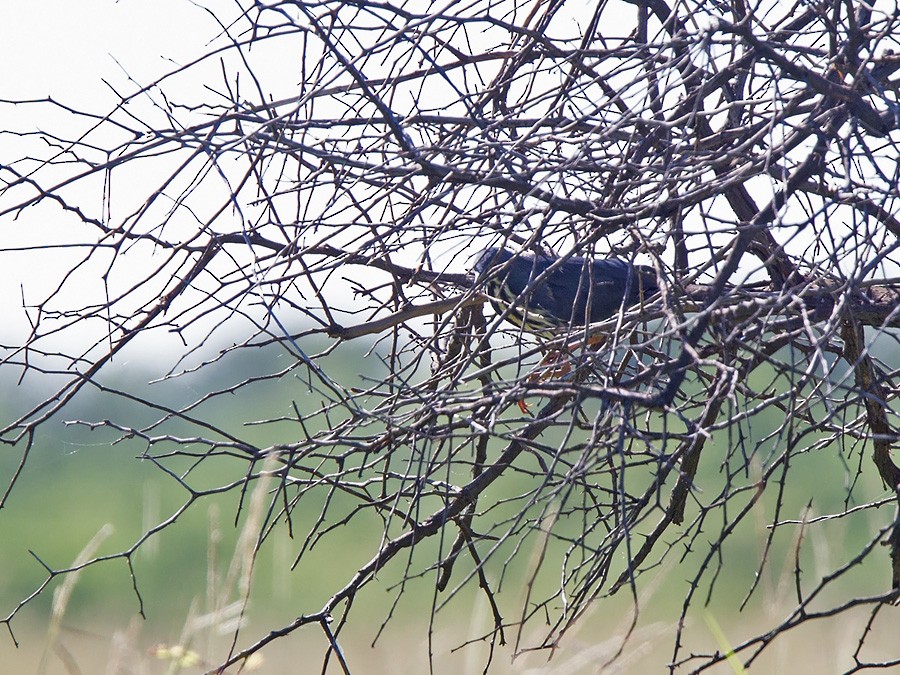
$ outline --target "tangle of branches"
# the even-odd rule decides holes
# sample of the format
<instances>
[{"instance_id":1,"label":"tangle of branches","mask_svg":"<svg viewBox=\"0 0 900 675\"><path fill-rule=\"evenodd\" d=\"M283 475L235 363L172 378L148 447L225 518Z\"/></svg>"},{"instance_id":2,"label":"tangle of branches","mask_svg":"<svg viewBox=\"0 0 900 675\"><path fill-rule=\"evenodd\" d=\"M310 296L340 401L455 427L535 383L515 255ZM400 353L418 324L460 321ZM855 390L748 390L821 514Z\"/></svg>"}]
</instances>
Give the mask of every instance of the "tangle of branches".
<instances>
[{"instance_id":1,"label":"tangle of branches","mask_svg":"<svg viewBox=\"0 0 900 675\"><path fill-rule=\"evenodd\" d=\"M206 16L217 33L204 53L153 81L115 87L116 104L101 110L56 99L4 101L23 126L4 132L20 141L0 161L0 213L8 227L57 223L58 231L34 226L26 243L4 246L7 254L43 267L40 293L23 278L16 339L2 345L2 370L48 391L3 421L2 439L19 467L6 478L1 504L13 501L40 428L63 419L108 433L184 487L186 511L222 493L247 494L266 481L253 550L288 532L299 563L345 528L366 526L358 569L332 589L324 605L297 608L297 620L260 635L240 635L218 666L227 669L296 630L323 630L332 661L350 673L340 641L367 589L388 575L398 598L415 585L433 594L430 629L439 631L441 611L474 589L490 609L488 669L500 644L517 653L563 647L571 629L620 593L631 596L622 642L640 625L641 594L661 568L675 566L682 605L671 615L670 670L700 673L731 657L750 667L772 644L802 625L870 612L845 669L896 666L900 653L868 657L867 640L891 614L900 584L900 532L895 515L900 473L890 454L897 437L900 306L900 75L900 10L891 2L761 2L502 0L438 3L256 1ZM492 311L470 266L487 246L629 260L655 268L661 293L603 323L547 340L519 330ZM793 607L781 620L718 651L693 648L689 620L719 593L734 558L730 543L763 513L762 553L734 611L754 599L778 549L789 548ZM218 383L175 405L157 397L152 387L117 384L107 375L116 363L156 352L157 378ZM854 550L835 550L829 569L818 575L802 564L813 535L848 521L865 536ZM258 395L282 383L293 391L269 417L214 414L221 402ZM839 457L842 507L814 514L815 474ZM88 391L128 403L134 418L78 417L68 412ZM277 355L251 376L229 379L232 363L257 351ZM194 477L223 459L240 468L232 479L210 488ZM859 569L879 579L879 593L863 596L840 584ZM116 557L130 566L133 553L178 520L173 517L146 531ZM348 378L336 363L366 352L366 376ZM38 593L0 610L9 631ZM48 569L42 591L56 578L109 559L97 556L67 570ZM547 365L548 352L569 366Z\"/></svg>"}]
</instances>

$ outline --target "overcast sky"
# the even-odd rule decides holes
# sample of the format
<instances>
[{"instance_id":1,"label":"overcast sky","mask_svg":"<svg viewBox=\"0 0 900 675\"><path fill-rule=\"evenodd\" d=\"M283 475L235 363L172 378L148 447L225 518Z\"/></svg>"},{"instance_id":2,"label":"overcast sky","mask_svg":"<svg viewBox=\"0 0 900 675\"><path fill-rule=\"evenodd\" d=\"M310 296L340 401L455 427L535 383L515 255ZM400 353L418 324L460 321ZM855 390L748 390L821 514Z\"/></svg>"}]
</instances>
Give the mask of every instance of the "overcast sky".
<instances>
[{"instance_id":1,"label":"overcast sky","mask_svg":"<svg viewBox=\"0 0 900 675\"><path fill-rule=\"evenodd\" d=\"M4 65L0 96L5 102L0 109L4 122L0 145L0 163L9 163L34 151L36 141L42 153L45 145L34 136L22 138L20 134L36 130L67 133L74 118L46 104L11 105L11 101L51 98L64 105L102 115L112 110L118 99L113 89L127 94L207 51L206 45L221 32L212 16L198 4L183 0L81 0L42 0L38 2L5 2L0 5L0 58ZM27 209L16 217L0 218L3 234L0 257L0 308L7 320L0 323L0 340L20 340L28 328L28 319L22 308L23 291L27 303L34 303L58 283L57 267L66 259L71 259L72 251L43 251L41 256L10 253L10 249L52 241L79 240L79 235L57 205L45 204ZM218 9L220 19L233 18L238 10L236 3L214 0L203 4ZM98 194L87 195L81 205L87 212L96 211ZM8 207L12 199L0 197L0 205ZM97 290L81 285L84 293Z\"/></svg>"}]
</instances>

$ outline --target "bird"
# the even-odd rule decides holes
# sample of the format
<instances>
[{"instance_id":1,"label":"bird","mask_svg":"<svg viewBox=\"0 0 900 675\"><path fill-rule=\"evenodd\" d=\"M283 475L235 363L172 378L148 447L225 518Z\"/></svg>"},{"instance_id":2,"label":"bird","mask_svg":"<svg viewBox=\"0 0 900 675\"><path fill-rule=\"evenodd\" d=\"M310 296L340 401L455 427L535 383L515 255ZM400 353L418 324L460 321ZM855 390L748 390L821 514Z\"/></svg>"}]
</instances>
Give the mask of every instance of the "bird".
<instances>
[{"instance_id":1,"label":"bird","mask_svg":"<svg viewBox=\"0 0 900 675\"><path fill-rule=\"evenodd\" d=\"M484 290L497 314L523 329L540 337L554 338L558 333L588 324L600 322L652 295L659 290L655 271L651 268L634 264L615 258L598 259L574 256L563 259L550 255L514 253L504 248L495 247L486 249L472 267L477 279L483 278ZM568 361L552 368L550 373L532 373L528 379L532 382L546 377L564 376L572 369ZM546 366L565 359L565 350L554 349L546 355L541 365ZM603 340L603 335L588 337L587 345L593 347ZM518 399L517 404L523 414L531 414L524 400Z\"/></svg>"},{"instance_id":2,"label":"bird","mask_svg":"<svg viewBox=\"0 0 900 675\"><path fill-rule=\"evenodd\" d=\"M485 250L473 267L479 278L484 277L484 290L496 312L512 323L535 335L549 337L573 328L602 321L652 295L658 291L657 277L653 268L633 264L617 258L600 259L574 256L562 260L558 257L540 254L515 254L506 248L495 247Z\"/></svg>"}]
</instances>

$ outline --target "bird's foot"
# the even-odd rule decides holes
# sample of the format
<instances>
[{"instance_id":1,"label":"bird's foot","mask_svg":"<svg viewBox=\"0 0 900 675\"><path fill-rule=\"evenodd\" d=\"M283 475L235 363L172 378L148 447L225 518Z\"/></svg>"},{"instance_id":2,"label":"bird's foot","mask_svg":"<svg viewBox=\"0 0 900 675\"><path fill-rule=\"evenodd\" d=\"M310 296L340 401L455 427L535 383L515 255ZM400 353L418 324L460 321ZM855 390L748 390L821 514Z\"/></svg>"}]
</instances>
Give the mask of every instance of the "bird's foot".
<instances>
[{"instance_id":1,"label":"bird's foot","mask_svg":"<svg viewBox=\"0 0 900 675\"><path fill-rule=\"evenodd\" d=\"M571 354L567 350L559 349L553 349L547 353L538 366L536 370L528 375L526 382L530 384L543 382L554 379L558 379L566 376L572 369L570 358ZM517 405L522 413L531 416L533 416L524 398L517 401Z\"/></svg>"}]
</instances>

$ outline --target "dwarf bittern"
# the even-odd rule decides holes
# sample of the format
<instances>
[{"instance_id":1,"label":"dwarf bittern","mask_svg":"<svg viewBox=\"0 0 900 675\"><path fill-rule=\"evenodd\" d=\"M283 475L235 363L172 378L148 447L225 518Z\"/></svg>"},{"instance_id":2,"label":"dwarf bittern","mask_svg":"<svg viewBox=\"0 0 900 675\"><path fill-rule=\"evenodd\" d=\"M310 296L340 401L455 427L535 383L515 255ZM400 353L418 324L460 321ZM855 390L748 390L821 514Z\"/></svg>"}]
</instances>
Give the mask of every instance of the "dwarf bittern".
<instances>
[{"instance_id":1,"label":"dwarf bittern","mask_svg":"<svg viewBox=\"0 0 900 675\"><path fill-rule=\"evenodd\" d=\"M619 259L596 259L572 256L562 261L557 257L543 255L515 254L503 248L488 248L473 266L479 276L488 273L484 288L495 310L513 323L530 332L540 335L555 334L573 327L603 321L622 309L627 309L658 290L655 272L651 268L632 264Z\"/></svg>"},{"instance_id":2,"label":"dwarf bittern","mask_svg":"<svg viewBox=\"0 0 900 675\"><path fill-rule=\"evenodd\" d=\"M523 329L540 336L549 337L569 331L574 327L600 322L652 295L658 291L655 271L651 268L632 264L616 258L598 259L572 256L566 259L545 255L515 254L503 248L488 248L474 265L474 270L484 281L485 292L496 312ZM528 408L521 401L518 406L526 413Z\"/></svg>"}]
</instances>

